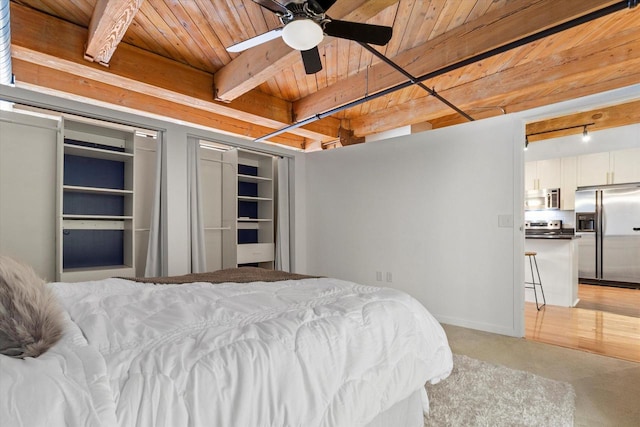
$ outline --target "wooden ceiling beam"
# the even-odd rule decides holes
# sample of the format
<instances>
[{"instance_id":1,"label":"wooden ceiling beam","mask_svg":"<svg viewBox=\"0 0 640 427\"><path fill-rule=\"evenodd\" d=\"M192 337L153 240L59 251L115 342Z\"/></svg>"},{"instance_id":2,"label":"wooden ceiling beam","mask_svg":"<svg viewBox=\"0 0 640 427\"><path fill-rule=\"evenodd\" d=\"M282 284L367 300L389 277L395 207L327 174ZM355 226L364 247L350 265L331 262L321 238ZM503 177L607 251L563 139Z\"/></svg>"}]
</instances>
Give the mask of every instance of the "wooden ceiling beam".
<instances>
[{"instance_id":1,"label":"wooden ceiling beam","mask_svg":"<svg viewBox=\"0 0 640 427\"><path fill-rule=\"evenodd\" d=\"M14 59L12 64L15 74L21 76L20 80L16 82L16 86L28 89L36 89L40 92L60 96L66 96L76 100L83 98L101 104L124 111L137 113L143 111L148 115L166 120L189 123L199 126L214 129L223 133L254 139L272 131L268 128L219 115L199 108L141 93L132 91L123 91L116 87L105 83L18 59ZM271 139L272 142L297 148L304 148L306 141L302 136L287 134L282 134Z\"/></svg>"},{"instance_id":2,"label":"wooden ceiling beam","mask_svg":"<svg viewBox=\"0 0 640 427\"><path fill-rule=\"evenodd\" d=\"M291 103L255 90L240 97L231 103L223 103L212 100L213 75L121 42L110 63L109 68L84 60L84 46L87 30L81 27L11 2L12 54L13 59L21 60L108 84L123 96L126 92L131 91L191 107L232 119L232 126L239 121L246 122L247 126L256 125L266 130L263 135L292 124ZM312 140L328 141L337 138L341 120L326 117L321 126L294 128L290 133ZM18 81L23 77L14 72ZM317 133L317 128L328 134Z\"/></svg>"},{"instance_id":3,"label":"wooden ceiling beam","mask_svg":"<svg viewBox=\"0 0 640 427\"><path fill-rule=\"evenodd\" d=\"M87 44L84 56L86 60L108 66L110 60L117 47L128 28L141 5L144 0L97 0L89 27Z\"/></svg>"},{"instance_id":4,"label":"wooden ceiling beam","mask_svg":"<svg viewBox=\"0 0 640 427\"><path fill-rule=\"evenodd\" d=\"M284 43L280 37L267 43L257 46L239 54L236 58L216 72L214 76L215 99L228 102L253 89L301 60L300 53ZM395 4L399 0L379 0L373 1L359 0L337 2L329 11L332 18L344 20L352 20L362 22L376 15L390 5Z\"/></svg>"},{"instance_id":5,"label":"wooden ceiling beam","mask_svg":"<svg viewBox=\"0 0 640 427\"><path fill-rule=\"evenodd\" d=\"M580 134L584 131L582 125L590 124L587 128L590 131L594 131L633 124L640 123L640 100L617 105L600 108L588 111L540 121L526 124L526 133L530 143L541 140L570 135Z\"/></svg>"},{"instance_id":6,"label":"wooden ceiling beam","mask_svg":"<svg viewBox=\"0 0 640 427\"><path fill-rule=\"evenodd\" d=\"M633 28L596 41L560 52L538 60L502 70L498 73L485 76L475 81L467 82L452 88L438 91L442 96L477 118L482 118L485 112L474 112L473 108L484 108L494 106L506 108L508 112L520 111L633 84L639 83L638 74L629 72L638 68L640 64L640 49L636 49L637 41L637 29ZM361 117L352 118L350 124L356 135L364 135L384 131L422 121L431 121L435 127L439 127L437 119L442 116L450 116L450 109L432 97L424 96L402 104L380 110ZM585 82L598 79L598 85L590 85Z\"/></svg>"},{"instance_id":7,"label":"wooden ceiling beam","mask_svg":"<svg viewBox=\"0 0 640 427\"><path fill-rule=\"evenodd\" d=\"M530 85L523 81L520 93L516 88L513 92L503 93L487 93L487 98L479 98L475 101L464 101L467 91L481 90L484 85L490 82L481 80L465 84L449 91L443 91L442 95L450 99L456 98L465 103L462 107L476 119L480 119L502 114L497 108L489 111L474 112L474 107L482 107L492 104L496 105L500 103L507 97L518 98L515 102L510 102L502 106L509 112L516 112L603 92L640 83L640 73L630 73L617 68L620 64L599 68L603 73L618 71L616 75L606 79L600 79L593 85L593 73L574 74L558 79L556 83L549 83L534 85ZM433 129L469 122L458 115L450 115L448 111L434 99L424 97L387 110L387 114L376 113L363 118L357 118L351 119L351 125L356 135L365 135L384 131L411 124L408 120L405 124L404 119L413 111L421 111L412 120L429 120L433 125ZM640 69L640 60L633 60L622 65L627 70ZM543 97L539 95L547 91L551 92Z\"/></svg>"},{"instance_id":8,"label":"wooden ceiling beam","mask_svg":"<svg viewBox=\"0 0 640 427\"><path fill-rule=\"evenodd\" d=\"M481 16L420 45L392 57L393 61L415 76L421 76L499 47L607 6L618 3L614 0L568 0L560 2L553 0L513 0L501 8ZM303 120L314 115L362 98L366 94L375 93L407 81L404 76L384 63L380 63L351 77L294 102L294 116L299 120Z\"/></svg>"}]
</instances>

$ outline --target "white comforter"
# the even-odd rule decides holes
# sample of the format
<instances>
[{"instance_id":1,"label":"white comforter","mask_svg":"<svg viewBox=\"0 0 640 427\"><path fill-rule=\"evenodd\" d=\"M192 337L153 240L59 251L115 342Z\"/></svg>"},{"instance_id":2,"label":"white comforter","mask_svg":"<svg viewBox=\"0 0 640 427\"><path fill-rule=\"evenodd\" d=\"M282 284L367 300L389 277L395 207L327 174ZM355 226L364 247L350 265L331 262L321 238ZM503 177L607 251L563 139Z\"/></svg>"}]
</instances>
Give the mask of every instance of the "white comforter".
<instances>
[{"instance_id":1,"label":"white comforter","mask_svg":"<svg viewBox=\"0 0 640 427\"><path fill-rule=\"evenodd\" d=\"M120 279L71 284L55 282L52 286L69 315L66 336L53 349L36 359L13 359L0 355L0 418L2 425L21 426L243 426L360 426L423 386L427 381L436 382L449 375L452 367L451 353L443 329L421 304L404 293L392 289L364 286L333 279L311 279L267 283L158 285L143 284Z\"/></svg>"}]
</instances>

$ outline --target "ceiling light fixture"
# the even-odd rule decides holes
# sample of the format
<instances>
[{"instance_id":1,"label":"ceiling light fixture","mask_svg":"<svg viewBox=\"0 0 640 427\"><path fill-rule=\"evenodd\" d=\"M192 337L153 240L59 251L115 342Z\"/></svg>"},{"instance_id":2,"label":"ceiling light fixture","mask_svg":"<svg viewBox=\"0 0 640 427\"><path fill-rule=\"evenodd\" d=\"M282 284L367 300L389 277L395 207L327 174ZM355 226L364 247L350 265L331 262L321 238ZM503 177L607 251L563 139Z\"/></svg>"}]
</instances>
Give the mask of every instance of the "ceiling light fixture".
<instances>
[{"instance_id":1,"label":"ceiling light fixture","mask_svg":"<svg viewBox=\"0 0 640 427\"><path fill-rule=\"evenodd\" d=\"M538 135L550 133L563 131L572 129L583 128L582 137L584 142L590 141L590 136L587 129L587 126L591 126L595 124L594 122L591 123L581 124L577 125L554 129L550 129L538 132L529 133L525 135L526 139L526 143L528 146L528 137Z\"/></svg>"},{"instance_id":2,"label":"ceiling light fixture","mask_svg":"<svg viewBox=\"0 0 640 427\"><path fill-rule=\"evenodd\" d=\"M324 34L322 28L315 22L309 19L298 19L288 23L282 31L282 38L287 45L294 49L301 51L309 50L315 47L323 40Z\"/></svg>"}]
</instances>

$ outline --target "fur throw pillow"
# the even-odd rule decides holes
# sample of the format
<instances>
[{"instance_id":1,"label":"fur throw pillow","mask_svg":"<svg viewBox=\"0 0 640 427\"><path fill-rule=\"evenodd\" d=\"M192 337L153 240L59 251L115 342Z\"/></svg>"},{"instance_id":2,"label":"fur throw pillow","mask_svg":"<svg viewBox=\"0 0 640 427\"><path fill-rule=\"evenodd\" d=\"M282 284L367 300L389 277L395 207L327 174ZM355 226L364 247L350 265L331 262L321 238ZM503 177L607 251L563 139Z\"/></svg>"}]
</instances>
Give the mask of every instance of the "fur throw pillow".
<instances>
[{"instance_id":1,"label":"fur throw pillow","mask_svg":"<svg viewBox=\"0 0 640 427\"><path fill-rule=\"evenodd\" d=\"M63 336L63 313L54 294L32 268L5 256L0 256L0 353L8 356L22 358L39 356L50 348Z\"/></svg>"}]
</instances>

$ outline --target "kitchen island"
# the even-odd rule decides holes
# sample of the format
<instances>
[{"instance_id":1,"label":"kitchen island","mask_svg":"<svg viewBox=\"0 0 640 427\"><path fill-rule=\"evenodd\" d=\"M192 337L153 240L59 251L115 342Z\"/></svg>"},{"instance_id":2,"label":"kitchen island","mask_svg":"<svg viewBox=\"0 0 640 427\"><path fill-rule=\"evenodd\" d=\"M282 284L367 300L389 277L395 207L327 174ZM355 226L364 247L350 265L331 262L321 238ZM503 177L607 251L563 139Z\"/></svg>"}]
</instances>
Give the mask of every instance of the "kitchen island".
<instances>
[{"instance_id":1,"label":"kitchen island","mask_svg":"<svg viewBox=\"0 0 640 427\"><path fill-rule=\"evenodd\" d=\"M542 284L547 304L568 307L574 307L578 301L578 263L577 240L579 236L571 234L551 236L526 236L525 243L525 251L538 252L536 257ZM531 272L528 257L525 257L525 281L531 281ZM525 293L525 301L535 302L533 290L526 288ZM538 300L542 301L538 288Z\"/></svg>"}]
</instances>

